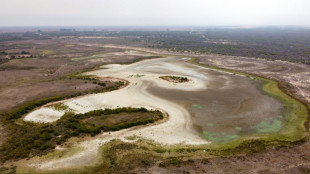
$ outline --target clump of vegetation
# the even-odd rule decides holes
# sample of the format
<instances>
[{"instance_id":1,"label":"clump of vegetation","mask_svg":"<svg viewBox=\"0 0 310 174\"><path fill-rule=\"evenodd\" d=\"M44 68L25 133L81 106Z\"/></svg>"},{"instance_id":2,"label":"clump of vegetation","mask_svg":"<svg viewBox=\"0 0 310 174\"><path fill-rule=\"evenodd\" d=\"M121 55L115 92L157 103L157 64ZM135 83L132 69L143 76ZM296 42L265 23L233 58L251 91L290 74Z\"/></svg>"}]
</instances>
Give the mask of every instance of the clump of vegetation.
<instances>
[{"instance_id":1,"label":"clump of vegetation","mask_svg":"<svg viewBox=\"0 0 310 174\"><path fill-rule=\"evenodd\" d=\"M9 125L9 130L11 134L6 143L3 144L0 148L0 158L2 162L13 159L18 159L45 154L54 149L57 144L60 144L72 137L87 135L94 136L104 131L114 131L139 125L145 125L164 118L163 114L159 111L149 111L144 108L117 108L115 109L94 110L84 114L75 114L71 112L68 112L54 124L37 124L29 122L23 122L20 126L20 124L13 123ZM94 117L104 116L107 118L113 114L120 114L118 113L138 114L145 113L149 113L150 117L127 121L122 120L113 124L98 126L94 124L87 122L87 118Z\"/></svg>"},{"instance_id":2,"label":"clump of vegetation","mask_svg":"<svg viewBox=\"0 0 310 174\"><path fill-rule=\"evenodd\" d=\"M143 77L145 75L136 74L134 75L130 75L127 77L131 77L138 78Z\"/></svg>"},{"instance_id":3,"label":"clump of vegetation","mask_svg":"<svg viewBox=\"0 0 310 174\"><path fill-rule=\"evenodd\" d=\"M77 79L88 80L92 81L99 80L98 77L90 75L81 75L81 73L73 73L73 74L66 76L66 78L71 79Z\"/></svg>"},{"instance_id":4,"label":"clump of vegetation","mask_svg":"<svg viewBox=\"0 0 310 174\"><path fill-rule=\"evenodd\" d=\"M186 77L182 77L174 76L162 76L158 77L160 78L167 81L175 83L182 83L187 82L190 80Z\"/></svg>"},{"instance_id":5,"label":"clump of vegetation","mask_svg":"<svg viewBox=\"0 0 310 174\"><path fill-rule=\"evenodd\" d=\"M125 139L130 140L136 140L137 139L137 135L134 134L134 135L129 136L125 137Z\"/></svg>"},{"instance_id":6,"label":"clump of vegetation","mask_svg":"<svg viewBox=\"0 0 310 174\"><path fill-rule=\"evenodd\" d=\"M66 77L66 78L71 79L79 79L87 81L91 81L91 83L96 84L102 87L105 87L106 85L106 83L101 81L100 80L98 77L90 75L81 75L81 73L76 73L72 74Z\"/></svg>"},{"instance_id":7,"label":"clump of vegetation","mask_svg":"<svg viewBox=\"0 0 310 174\"><path fill-rule=\"evenodd\" d=\"M163 115L161 112L157 111L148 111L147 109L143 108L119 108L115 109L108 109L91 111L87 113L83 114L76 114L68 113L59 120L56 124L59 126L63 126L72 130L71 134L76 135L78 135L84 133L90 134L93 136L101 132L102 131L114 131L139 125L145 125L150 123L154 123L156 121L160 119L163 119ZM130 121L120 122L115 124L98 126L94 124L87 122L86 119L92 117L97 117L104 116L108 117L108 115L124 113L143 113L145 112L151 113L155 116L152 118L138 119L134 121Z\"/></svg>"},{"instance_id":8,"label":"clump of vegetation","mask_svg":"<svg viewBox=\"0 0 310 174\"><path fill-rule=\"evenodd\" d=\"M55 110L60 111L64 111L70 108L68 106L63 104L64 103L58 103L48 106L49 107L54 109Z\"/></svg>"},{"instance_id":9,"label":"clump of vegetation","mask_svg":"<svg viewBox=\"0 0 310 174\"><path fill-rule=\"evenodd\" d=\"M149 59L162 58L163 56L156 55L154 56L147 56L143 58L145 58Z\"/></svg>"},{"instance_id":10,"label":"clump of vegetation","mask_svg":"<svg viewBox=\"0 0 310 174\"><path fill-rule=\"evenodd\" d=\"M63 46L67 47L74 47L76 45L68 44Z\"/></svg>"},{"instance_id":11,"label":"clump of vegetation","mask_svg":"<svg viewBox=\"0 0 310 174\"><path fill-rule=\"evenodd\" d=\"M53 50L44 50L43 49L42 54L46 55L50 55L55 53L55 51Z\"/></svg>"},{"instance_id":12,"label":"clump of vegetation","mask_svg":"<svg viewBox=\"0 0 310 174\"><path fill-rule=\"evenodd\" d=\"M4 51L0 51L0 55L7 55L9 54Z\"/></svg>"},{"instance_id":13,"label":"clump of vegetation","mask_svg":"<svg viewBox=\"0 0 310 174\"><path fill-rule=\"evenodd\" d=\"M4 166L0 167L0 173L3 174L12 174L16 173L16 170L17 166L12 165L9 167L2 167Z\"/></svg>"},{"instance_id":14,"label":"clump of vegetation","mask_svg":"<svg viewBox=\"0 0 310 174\"><path fill-rule=\"evenodd\" d=\"M21 54L30 54L30 52L26 51L22 50L24 51L21 51Z\"/></svg>"},{"instance_id":15,"label":"clump of vegetation","mask_svg":"<svg viewBox=\"0 0 310 174\"><path fill-rule=\"evenodd\" d=\"M100 86L105 87L107 85L103 82L92 81L94 82L91 83L96 84Z\"/></svg>"}]
</instances>

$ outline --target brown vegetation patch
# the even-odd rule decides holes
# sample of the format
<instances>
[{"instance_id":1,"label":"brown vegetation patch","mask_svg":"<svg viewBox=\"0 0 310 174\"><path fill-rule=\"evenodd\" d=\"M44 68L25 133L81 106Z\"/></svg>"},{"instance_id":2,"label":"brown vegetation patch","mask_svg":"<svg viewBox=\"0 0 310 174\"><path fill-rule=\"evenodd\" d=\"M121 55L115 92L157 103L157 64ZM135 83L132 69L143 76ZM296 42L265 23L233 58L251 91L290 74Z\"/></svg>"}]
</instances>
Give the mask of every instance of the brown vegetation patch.
<instances>
[{"instance_id":1,"label":"brown vegetation patch","mask_svg":"<svg viewBox=\"0 0 310 174\"><path fill-rule=\"evenodd\" d=\"M84 121L91 124L93 124L96 126L106 126L118 124L128 122L135 122L138 120L142 120L155 119L158 117L158 113L156 112L137 112L129 113L123 112L123 113L107 115L103 115L89 118Z\"/></svg>"}]
</instances>

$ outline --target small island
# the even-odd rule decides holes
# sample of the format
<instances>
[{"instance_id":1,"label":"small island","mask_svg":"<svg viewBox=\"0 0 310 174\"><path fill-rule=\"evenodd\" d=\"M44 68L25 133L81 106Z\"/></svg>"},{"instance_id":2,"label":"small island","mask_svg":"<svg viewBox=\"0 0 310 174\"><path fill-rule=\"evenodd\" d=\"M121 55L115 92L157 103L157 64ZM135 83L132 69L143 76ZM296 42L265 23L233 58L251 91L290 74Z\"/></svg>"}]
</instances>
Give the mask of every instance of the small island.
<instances>
[{"instance_id":1,"label":"small island","mask_svg":"<svg viewBox=\"0 0 310 174\"><path fill-rule=\"evenodd\" d=\"M175 83L182 83L187 82L190 80L186 77L172 76L161 76L158 78L160 78L167 81Z\"/></svg>"}]
</instances>

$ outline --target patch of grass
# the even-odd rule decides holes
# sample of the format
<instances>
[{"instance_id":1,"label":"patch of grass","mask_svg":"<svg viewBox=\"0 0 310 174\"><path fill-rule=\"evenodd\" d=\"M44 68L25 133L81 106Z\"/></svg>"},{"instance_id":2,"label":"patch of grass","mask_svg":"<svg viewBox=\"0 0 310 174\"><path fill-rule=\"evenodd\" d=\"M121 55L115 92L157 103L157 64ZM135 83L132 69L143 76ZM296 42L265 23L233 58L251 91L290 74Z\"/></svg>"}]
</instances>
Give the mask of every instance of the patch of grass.
<instances>
[{"instance_id":1,"label":"patch of grass","mask_svg":"<svg viewBox=\"0 0 310 174\"><path fill-rule=\"evenodd\" d=\"M66 47L74 47L75 45L68 44L66 45L64 46Z\"/></svg>"},{"instance_id":2,"label":"patch of grass","mask_svg":"<svg viewBox=\"0 0 310 174\"><path fill-rule=\"evenodd\" d=\"M187 146L183 145L169 146L160 145L148 140L139 140L134 143L126 143L119 140L113 140L106 144L101 147L101 163L95 166L87 168L87 173L125 173L138 167L142 167L147 168L156 164L159 164L159 167L178 166L184 165L191 162L187 159L192 157L199 158L207 159L216 156L225 156L225 157L242 153L251 153L263 150L268 145L272 145L267 142L252 140L243 141L243 143L239 145L232 149L211 147L207 145L201 146ZM83 169L72 169L71 172L74 173L85 173L86 168ZM54 173L60 172L56 170Z\"/></svg>"},{"instance_id":3,"label":"patch of grass","mask_svg":"<svg viewBox=\"0 0 310 174\"><path fill-rule=\"evenodd\" d=\"M103 58L107 56L106 54L99 54L95 55L82 57L73 58L70 60L75 61L81 61L90 59Z\"/></svg>"},{"instance_id":4,"label":"patch of grass","mask_svg":"<svg viewBox=\"0 0 310 174\"><path fill-rule=\"evenodd\" d=\"M125 139L130 140L136 140L137 139L137 135L133 135L125 137Z\"/></svg>"},{"instance_id":5,"label":"patch of grass","mask_svg":"<svg viewBox=\"0 0 310 174\"><path fill-rule=\"evenodd\" d=\"M16 166L11 166L9 167L0 167L0 173L3 174L12 174L16 173Z\"/></svg>"},{"instance_id":6,"label":"patch of grass","mask_svg":"<svg viewBox=\"0 0 310 174\"><path fill-rule=\"evenodd\" d=\"M75 79L90 80L98 80L99 78L95 76L91 75L87 75L81 74L84 72L79 72L75 73L65 76L65 78L70 79Z\"/></svg>"},{"instance_id":7,"label":"patch of grass","mask_svg":"<svg viewBox=\"0 0 310 174\"><path fill-rule=\"evenodd\" d=\"M209 122L208 124L207 122L207 126L210 127L214 126L214 123Z\"/></svg>"},{"instance_id":8,"label":"patch of grass","mask_svg":"<svg viewBox=\"0 0 310 174\"><path fill-rule=\"evenodd\" d=\"M310 57L310 51L306 51L302 53L308 57Z\"/></svg>"},{"instance_id":9,"label":"patch of grass","mask_svg":"<svg viewBox=\"0 0 310 174\"><path fill-rule=\"evenodd\" d=\"M43 50L41 53L45 55L48 55L55 54L55 51L53 50Z\"/></svg>"},{"instance_id":10,"label":"patch of grass","mask_svg":"<svg viewBox=\"0 0 310 174\"><path fill-rule=\"evenodd\" d=\"M85 82L90 81L92 82L90 83L96 84L102 87L105 87L106 85L106 83L102 81L97 77L92 75L82 75L84 74L77 72L79 73L75 73L67 76L64 78L73 79L78 79L85 80Z\"/></svg>"},{"instance_id":11,"label":"patch of grass","mask_svg":"<svg viewBox=\"0 0 310 174\"><path fill-rule=\"evenodd\" d=\"M284 106L283 116L282 117L283 121L282 122L282 128L277 134L282 136L281 140L293 141L297 141L304 138L305 136L305 132L306 130L304 125L308 117L308 111L305 105L300 102L297 100L286 94L279 89L278 82L268 79L263 79L264 81L262 88L267 94L281 101L281 102Z\"/></svg>"},{"instance_id":12,"label":"patch of grass","mask_svg":"<svg viewBox=\"0 0 310 174\"><path fill-rule=\"evenodd\" d=\"M102 126L108 126L112 124L118 124L126 122L139 121L137 120L143 121L151 119L158 119L156 118L161 116L162 115L158 112L153 111L149 111L147 112L121 112L121 113L105 115L105 114L100 115L85 119L85 122L88 123L101 127Z\"/></svg>"},{"instance_id":13,"label":"patch of grass","mask_svg":"<svg viewBox=\"0 0 310 174\"><path fill-rule=\"evenodd\" d=\"M49 107L53 108L55 110L60 111L64 111L70 108L68 106L63 104L64 103L58 103L48 106Z\"/></svg>"},{"instance_id":14,"label":"patch of grass","mask_svg":"<svg viewBox=\"0 0 310 174\"><path fill-rule=\"evenodd\" d=\"M239 136L235 134L231 135L230 135L226 133L217 133L205 131L203 133L206 139L211 141L214 142L228 142L235 139L239 138Z\"/></svg>"},{"instance_id":15,"label":"patch of grass","mask_svg":"<svg viewBox=\"0 0 310 174\"><path fill-rule=\"evenodd\" d=\"M142 144L138 143L136 144L128 143L124 143L118 140L114 140L103 146L103 150L101 154L103 163L100 165L94 168L94 173L100 173L104 171L107 173L126 173L131 170L137 167L142 167L147 168L154 165L158 161L163 159L160 154L149 150L152 145L148 145L143 143Z\"/></svg>"},{"instance_id":16,"label":"patch of grass","mask_svg":"<svg viewBox=\"0 0 310 174\"><path fill-rule=\"evenodd\" d=\"M191 107L199 109L203 108L202 107L202 106L198 104L193 104Z\"/></svg>"},{"instance_id":17,"label":"patch of grass","mask_svg":"<svg viewBox=\"0 0 310 174\"><path fill-rule=\"evenodd\" d=\"M178 145L170 146L161 145L149 140L141 139L133 143L126 143L119 140L113 140L102 146L100 152L101 152L100 163L90 167L60 170L50 171L50 173L91 173L125 173L138 167L142 167L147 168L159 163L159 167L178 166L185 165L191 163L191 158L200 159L208 159L217 156L227 157L233 155L245 153L254 153L263 150L268 146L279 145L283 145L283 143L274 141L250 140L248 139L241 142L242 143L237 142L232 145L225 147L221 146L207 145L187 146L182 144ZM40 173L40 172L29 169L28 173Z\"/></svg>"}]
</instances>

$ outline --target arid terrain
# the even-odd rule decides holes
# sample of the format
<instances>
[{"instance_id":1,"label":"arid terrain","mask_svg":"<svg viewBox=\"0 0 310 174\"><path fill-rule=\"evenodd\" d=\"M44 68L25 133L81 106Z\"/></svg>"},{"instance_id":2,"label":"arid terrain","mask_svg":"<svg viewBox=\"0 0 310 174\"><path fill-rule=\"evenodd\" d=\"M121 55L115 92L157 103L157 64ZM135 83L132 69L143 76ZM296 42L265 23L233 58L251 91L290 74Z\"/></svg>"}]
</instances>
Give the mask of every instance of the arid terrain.
<instances>
[{"instance_id":1,"label":"arid terrain","mask_svg":"<svg viewBox=\"0 0 310 174\"><path fill-rule=\"evenodd\" d=\"M282 101L262 89L263 83L254 78L263 77L277 81L281 90L305 104L309 111L310 105L310 65L279 60L268 60L259 58L188 52L147 47L143 46L144 41L131 41L137 39L115 34L96 35L81 32L76 35L53 32L42 36L23 36L21 40L8 40L0 42L0 51L16 56L23 52L30 56L5 58L1 54L0 75L0 110L2 122L0 126L0 145L4 145L0 154L9 160L2 160L0 173L18 173L56 171L64 169L67 173L89 173L168 173L310 173L310 159L309 122L305 122L305 137L295 142L281 144L253 144L253 150L242 149L238 152L228 153L215 152L202 146L196 148L191 145L207 145L217 140L228 142L243 137L260 137L259 131L265 130L278 133L280 129L263 128L251 129L268 117L268 125L276 125L276 121L281 115L285 115L285 106ZM125 119L130 114L123 111L108 117L90 117L92 111L103 109L115 109L123 107L138 108L142 107L151 110L158 110L165 114L165 119L158 121L158 117L147 125L134 124L121 130L117 128L101 130L93 134L84 133L75 135L74 126L69 129L67 125L70 121L70 116L63 115L67 112L75 113L74 118L85 117L83 121L87 126L107 126L111 124L121 124L120 119L124 122L156 118L150 113L145 113L130 119ZM55 129L59 134L54 133L45 141L53 141L68 129L71 134L59 144L48 144L47 148L40 147L25 149L29 154L18 152L20 143L14 144L17 150L8 155L9 146L6 142L11 141L15 130L20 129L12 126L26 126L22 129L31 131L27 127L38 122L45 123L37 127L49 133L49 129ZM13 113L21 107L30 103L57 96L67 96L73 94L77 96L54 100L32 108L15 120L6 113ZM188 79L182 83L161 79L164 76L178 77ZM189 63L192 58L205 67ZM81 167L92 167L91 163L98 165L94 168L81 169ZM97 125L101 118L109 120ZM210 131L221 132L221 134L210 134ZM79 164L79 170L75 170L75 164ZM64 124L59 130L55 126ZM225 72L226 68L235 72ZM248 75L239 74L236 72L247 73ZM296 121L296 128L300 131L298 126ZM266 133L261 137L268 137ZM244 148L251 148L250 144Z\"/></svg>"}]
</instances>

